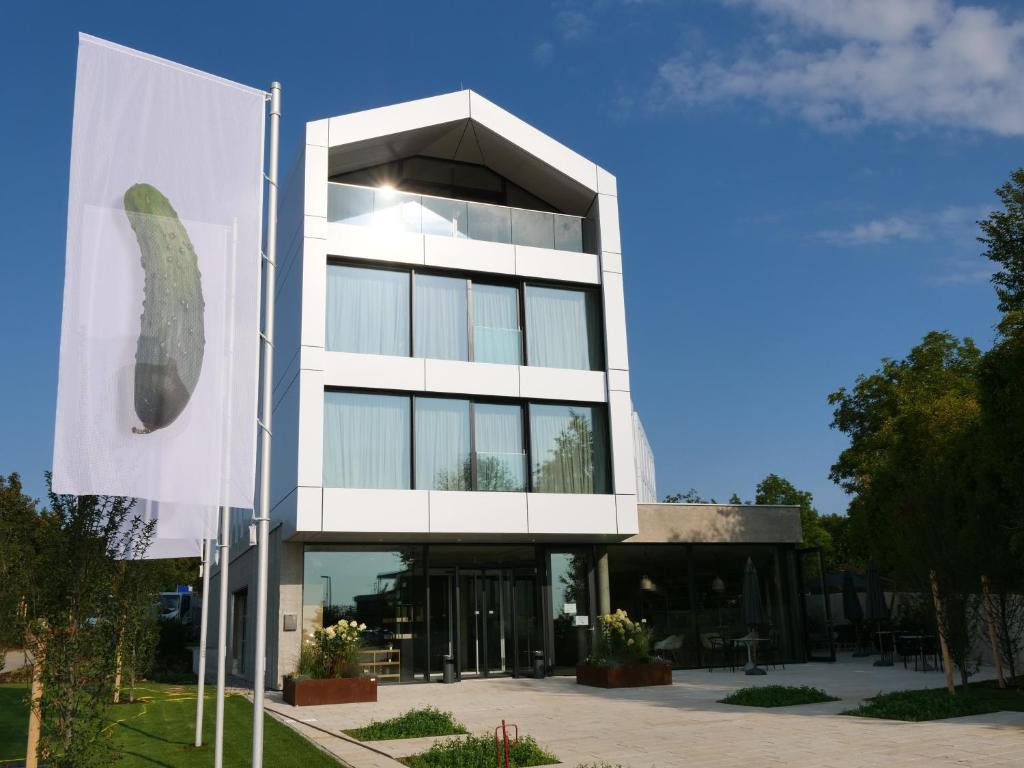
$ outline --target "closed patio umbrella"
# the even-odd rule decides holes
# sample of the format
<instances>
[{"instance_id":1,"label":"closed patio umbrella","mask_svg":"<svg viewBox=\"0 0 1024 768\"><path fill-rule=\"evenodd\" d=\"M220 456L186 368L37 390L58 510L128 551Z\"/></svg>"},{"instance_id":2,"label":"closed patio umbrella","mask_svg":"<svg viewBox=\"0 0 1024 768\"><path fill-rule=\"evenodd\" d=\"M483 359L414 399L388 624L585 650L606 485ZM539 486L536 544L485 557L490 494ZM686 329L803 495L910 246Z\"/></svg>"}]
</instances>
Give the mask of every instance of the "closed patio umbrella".
<instances>
[{"instance_id":1,"label":"closed patio umbrella","mask_svg":"<svg viewBox=\"0 0 1024 768\"><path fill-rule=\"evenodd\" d=\"M743 583L743 590L742 613L744 624L750 628L750 639L747 644L748 656L748 662L746 666L746 675L765 675L766 671L758 667L752 655L752 650L758 635L758 628L765 623L757 572L752 560L748 557L745 568Z\"/></svg>"},{"instance_id":2,"label":"closed patio umbrella","mask_svg":"<svg viewBox=\"0 0 1024 768\"><path fill-rule=\"evenodd\" d=\"M856 649L852 656L857 657L869 656L870 652L863 648L861 623L864 619L864 614L854 583L852 575L847 572L843 574L842 585L843 614L855 631Z\"/></svg>"},{"instance_id":3,"label":"closed patio umbrella","mask_svg":"<svg viewBox=\"0 0 1024 768\"><path fill-rule=\"evenodd\" d=\"M874 624L875 628L879 635L881 658L875 662L874 666L892 666L892 649L886 646L881 631L882 623L889 620L889 611L882 587L879 570L876 562L870 561L867 568L866 585L866 605L865 618Z\"/></svg>"}]
</instances>

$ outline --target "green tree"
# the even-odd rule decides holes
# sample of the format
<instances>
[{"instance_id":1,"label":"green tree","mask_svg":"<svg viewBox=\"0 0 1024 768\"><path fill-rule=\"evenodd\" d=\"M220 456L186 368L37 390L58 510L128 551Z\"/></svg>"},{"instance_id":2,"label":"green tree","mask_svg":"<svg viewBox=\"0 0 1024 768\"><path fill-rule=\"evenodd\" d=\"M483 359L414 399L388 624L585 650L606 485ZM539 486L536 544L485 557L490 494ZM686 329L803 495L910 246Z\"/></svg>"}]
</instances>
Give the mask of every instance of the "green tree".
<instances>
[{"instance_id":1,"label":"green tree","mask_svg":"<svg viewBox=\"0 0 1024 768\"><path fill-rule=\"evenodd\" d=\"M19 475L13 472L6 478L0 476L0 670L2 668L6 651L11 648L21 648L24 643L24 616L22 607L29 596L29 576L33 569L33 561L39 527L39 518L36 501L24 493Z\"/></svg>"},{"instance_id":2,"label":"green tree","mask_svg":"<svg viewBox=\"0 0 1024 768\"><path fill-rule=\"evenodd\" d=\"M978 239L986 248L984 255L999 266L992 279L997 294L999 310L1008 315L1024 310L1024 167L1012 172L1009 180L995 191L1003 207L979 222L982 234Z\"/></svg>"},{"instance_id":3,"label":"green tree","mask_svg":"<svg viewBox=\"0 0 1024 768\"><path fill-rule=\"evenodd\" d=\"M977 607L970 597L978 592L979 537L985 529L976 468L980 434L977 374L982 355L970 339L960 340L947 333L931 332L903 360L885 360L873 374L858 377L852 389L841 388L828 397L834 409L833 427L848 435L850 442L831 469L831 478L853 496L849 509L850 524L862 531L871 553L908 588L930 595L933 578L938 587L941 606L935 618L965 685L971 670L971 642Z\"/></svg>"},{"instance_id":4,"label":"green tree","mask_svg":"<svg viewBox=\"0 0 1024 768\"><path fill-rule=\"evenodd\" d=\"M707 499L702 497L696 489L692 488L684 492L678 492L666 495L663 500L664 503L690 503L713 504L717 503L714 498Z\"/></svg>"},{"instance_id":5,"label":"green tree","mask_svg":"<svg viewBox=\"0 0 1024 768\"><path fill-rule=\"evenodd\" d=\"M811 547L821 547L828 556L832 552L832 537L821 523L818 512L813 505L813 497L810 492L797 489L791 482L780 476L773 473L766 476L757 486L755 492L755 504L764 505L791 505L800 507L801 526L803 545Z\"/></svg>"}]
</instances>

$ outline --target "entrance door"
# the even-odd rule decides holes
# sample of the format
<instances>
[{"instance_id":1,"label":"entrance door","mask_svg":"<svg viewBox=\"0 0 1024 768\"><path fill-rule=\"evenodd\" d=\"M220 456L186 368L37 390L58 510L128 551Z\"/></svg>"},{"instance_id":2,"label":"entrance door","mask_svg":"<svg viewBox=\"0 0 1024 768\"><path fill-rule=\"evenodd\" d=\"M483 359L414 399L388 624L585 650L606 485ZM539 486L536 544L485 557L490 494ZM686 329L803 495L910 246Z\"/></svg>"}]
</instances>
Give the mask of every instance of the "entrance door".
<instances>
[{"instance_id":1,"label":"entrance door","mask_svg":"<svg viewBox=\"0 0 1024 768\"><path fill-rule=\"evenodd\" d=\"M459 635L457 644L461 675L482 676L506 674L508 670L507 655L511 625L511 614L508 602L507 572L497 570L471 571L460 570L458 574L459 613L458 620Z\"/></svg>"},{"instance_id":2,"label":"entrance door","mask_svg":"<svg viewBox=\"0 0 1024 768\"><path fill-rule=\"evenodd\" d=\"M807 659L813 661L835 661L835 654L829 598L825 584L825 569L822 548L797 549L799 584Z\"/></svg>"},{"instance_id":3,"label":"entrance door","mask_svg":"<svg viewBox=\"0 0 1024 768\"><path fill-rule=\"evenodd\" d=\"M534 569L516 570L512 577L512 592L514 608L514 642L515 646L514 671L516 675L533 675L532 661L534 652L543 651L544 645L540 618L541 614L536 573Z\"/></svg>"}]
</instances>

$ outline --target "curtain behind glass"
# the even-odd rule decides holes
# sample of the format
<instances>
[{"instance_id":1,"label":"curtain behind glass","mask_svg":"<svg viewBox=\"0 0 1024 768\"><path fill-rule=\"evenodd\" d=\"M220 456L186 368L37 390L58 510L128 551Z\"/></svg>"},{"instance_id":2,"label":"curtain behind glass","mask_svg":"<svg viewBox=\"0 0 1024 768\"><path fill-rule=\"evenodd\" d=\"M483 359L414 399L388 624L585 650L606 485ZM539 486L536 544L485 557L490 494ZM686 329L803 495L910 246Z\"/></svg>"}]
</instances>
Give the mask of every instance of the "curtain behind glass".
<instances>
[{"instance_id":1,"label":"curtain behind glass","mask_svg":"<svg viewBox=\"0 0 1024 768\"><path fill-rule=\"evenodd\" d=\"M607 458L607 429L603 412L592 407L531 404L530 409L530 426L533 490L537 492L564 493L608 493Z\"/></svg>"},{"instance_id":2,"label":"curtain behind glass","mask_svg":"<svg viewBox=\"0 0 1024 768\"><path fill-rule=\"evenodd\" d=\"M434 398L415 398L416 489L455 490L469 490L471 486L470 471L470 444L469 401Z\"/></svg>"},{"instance_id":3,"label":"curtain behind glass","mask_svg":"<svg viewBox=\"0 0 1024 768\"><path fill-rule=\"evenodd\" d=\"M523 451L522 422L521 406L481 403L475 403L474 408L476 460L477 464L477 489L488 491L524 491L526 483L525 455Z\"/></svg>"},{"instance_id":4,"label":"curtain behind glass","mask_svg":"<svg viewBox=\"0 0 1024 768\"><path fill-rule=\"evenodd\" d=\"M473 336L474 360L480 362L515 364L521 364L521 336L519 324L518 290L514 287L489 285L474 283L472 288L473 304Z\"/></svg>"},{"instance_id":5,"label":"curtain behind glass","mask_svg":"<svg viewBox=\"0 0 1024 768\"><path fill-rule=\"evenodd\" d=\"M327 274L326 335L326 350L335 351L409 356L409 277L407 273L342 265L328 265Z\"/></svg>"},{"instance_id":6,"label":"curtain behind glass","mask_svg":"<svg viewBox=\"0 0 1024 768\"><path fill-rule=\"evenodd\" d=\"M408 489L410 485L410 402L408 397L336 392L326 392L324 404L324 433L323 482L325 487L357 488Z\"/></svg>"},{"instance_id":7,"label":"curtain behind glass","mask_svg":"<svg viewBox=\"0 0 1024 768\"><path fill-rule=\"evenodd\" d=\"M590 370L598 370L601 364L600 318L596 298L592 291L587 291L531 286L526 287L526 312L528 348L528 364L538 366Z\"/></svg>"},{"instance_id":8,"label":"curtain behind glass","mask_svg":"<svg viewBox=\"0 0 1024 768\"><path fill-rule=\"evenodd\" d=\"M468 340L467 281L463 279L416 274L415 278L414 317L415 357L458 360L468 360Z\"/></svg>"}]
</instances>

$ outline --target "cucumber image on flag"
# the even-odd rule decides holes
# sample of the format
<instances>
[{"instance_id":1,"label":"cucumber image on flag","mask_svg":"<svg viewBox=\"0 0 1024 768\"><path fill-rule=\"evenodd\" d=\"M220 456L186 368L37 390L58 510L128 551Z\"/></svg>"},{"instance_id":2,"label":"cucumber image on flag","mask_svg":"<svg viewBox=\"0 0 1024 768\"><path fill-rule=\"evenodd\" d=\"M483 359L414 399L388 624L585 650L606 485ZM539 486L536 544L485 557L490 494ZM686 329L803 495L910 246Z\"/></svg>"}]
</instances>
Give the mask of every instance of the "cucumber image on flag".
<instances>
[{"instance_id":1,"label":"cucumber image on flag","mask_svg":"<svg viewBox=\"0 0 1024 768\"><path fill-rule=\"evenodd\" d=\"M136 434L146 434L167 426L175 420L185 408L197 384L202 367L205 345L204 322L204 303L198 259L187 230L168 199L152 184L138 183L129 188L124 195L124 208L138 241L145 278L143 309L137 347L134 380L134 408L144 428L132 428Z\"/></svg>"}]
</instances>

